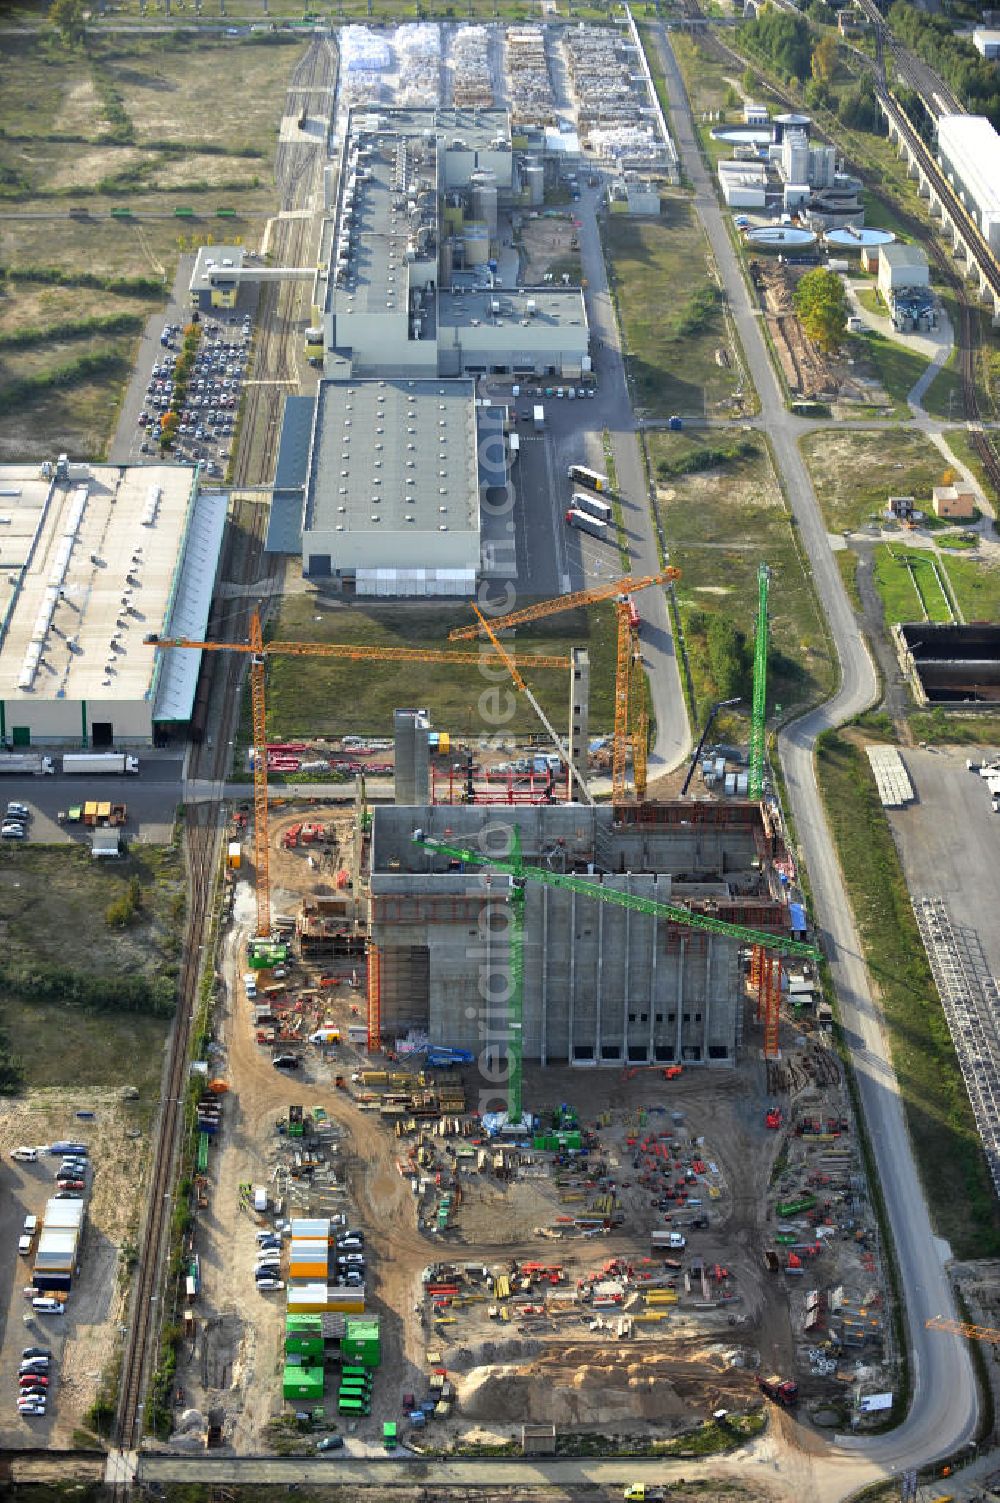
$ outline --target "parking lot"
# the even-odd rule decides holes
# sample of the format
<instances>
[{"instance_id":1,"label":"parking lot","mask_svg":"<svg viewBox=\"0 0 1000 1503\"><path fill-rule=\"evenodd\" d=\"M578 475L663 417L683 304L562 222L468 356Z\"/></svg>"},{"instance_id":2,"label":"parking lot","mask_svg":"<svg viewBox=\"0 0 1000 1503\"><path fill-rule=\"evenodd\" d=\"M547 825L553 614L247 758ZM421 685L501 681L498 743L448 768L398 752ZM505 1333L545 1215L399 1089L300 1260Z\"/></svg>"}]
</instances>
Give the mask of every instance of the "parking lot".
<instances>
[{"instance_id":1,"label":"parking lot","mask_svg":"<svg viewBox=\"0 0 1000 1503\"><path fill-rule=\"evenodd\" d=\"M4 777L0 785L0 808L6 809L11 803L22 803L29 811L28 840L45 844L65 844L88 841L89 832L82 823L70 823L58 817L90 800L127 804L128 817L124 832L127 841L140 841L150 844L165 844L170 840L180 793L181 761L175 753L157 760L147 753L143 758L143 772L138 776L80 778L58 775L46 777Z\"/></svg>"},{"instance_id":2,"label":"parking lot","mask_svg":"<svg viewBox=\"0 0 1000 1503\"><path fill-rule=\"evenodd\" d=\"M202 337L191 373L172 451L173 457L180 462L201 463L209 475L221 478L230 456L230 447L245 377L252 331L251 317L232 314L225 324L206 319L202 327ZM160 337L161 355L152 367L137 425L143 434L139 444L140 454L152 455L158 452L158 427L174 401L175 379L181 332L179 324L167 323Z\"/></svg>"}]
</instances>

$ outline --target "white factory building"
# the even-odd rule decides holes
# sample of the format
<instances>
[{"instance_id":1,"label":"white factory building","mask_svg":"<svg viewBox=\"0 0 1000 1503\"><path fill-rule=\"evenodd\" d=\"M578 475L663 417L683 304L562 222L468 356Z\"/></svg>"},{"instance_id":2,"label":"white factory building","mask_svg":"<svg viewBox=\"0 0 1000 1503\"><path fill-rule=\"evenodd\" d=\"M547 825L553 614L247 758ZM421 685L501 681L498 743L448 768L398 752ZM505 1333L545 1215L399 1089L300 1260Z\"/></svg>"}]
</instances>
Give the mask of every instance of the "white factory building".
<instances>
[{"instance_id":1,"label":"white factory building","mask_svg":"<svg viewBox=\"0 0 1000 1503\"><path fill-rule=\"evenodd\" d=\"M990 61L1000 60L1000 30L988 28L974 28L972 35L973 44L982 57Z\"/></svg>"},{"instance_id":2,"label":"white factory building","mask_svg":"<svg viewBox=\"0 0 1000 1503\"><path fill-rule=\"evenodd\" d=\"M509 118L505 110L411 109L351 109L344 137L323 307L317 311L322 328L324 376L316 400L294 397L286 400L266 547L270 552L301 553L303 573L353 596L473 596L481 568L479 495L481 485L503 485L503 469L480 473L475 377L492 375L580 380L590 369L589 332L582 289L563 285L516 286L517 253L503 243L502 217L532 204L541 188L534 159L512 149Z\"/></svg>"},{"instance_id":3,"label":"white factory building","mask_svg":"<svg viewBox=\"0 0 1000 1503\"><path fill-rule=\"evenodd\" d=\"M380 379L321 382L315 406L306 477L302 530L302 571L310 578L335 579L347 593L372 596L473 595L481 556L474 384L470 381Z\"/></svg>"},{"instance_id":4,"label":"white factory building","mask_svg":"<svg viewBox=\"0 0 1000 1503\"><path fill-rule=\"evenodd\" d=\"M158 727L190 720L201 655L197 652L157 653L143 642L147 634L165 632L202 637L205 633L225 523L227 496L200 492L196 469L172 465L129 467L70 465L63 458L54 466L0 466L0 740L6 748L46 745L101 748L151 745Z\"/></svg>"},{"instance_id":5,"label":"white factory building","mask_svg":"<svg viewBox=\"0 0 1000 1503\"><path fill-rule=\"evenodd\" d=\"M938 151L941 164L948 178L994 253L1000 253L1000 139L993 125L983 116L944 115L938 119Z\"/></svg>"}]
</instances>

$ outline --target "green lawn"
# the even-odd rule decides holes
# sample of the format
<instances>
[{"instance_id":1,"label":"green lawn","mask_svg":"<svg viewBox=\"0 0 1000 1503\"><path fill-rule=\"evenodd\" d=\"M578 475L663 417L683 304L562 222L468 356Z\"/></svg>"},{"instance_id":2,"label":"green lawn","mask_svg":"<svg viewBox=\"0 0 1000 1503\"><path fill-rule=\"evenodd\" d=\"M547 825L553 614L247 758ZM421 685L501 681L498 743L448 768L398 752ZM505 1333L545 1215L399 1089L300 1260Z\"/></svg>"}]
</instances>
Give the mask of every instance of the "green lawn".
<instances>
[{"instance_id":1,"label":"green lawn","mask_svg":"<svg viewBox=\"0 0 1000 1503\"><path fill-rule=\"evenodd\" d=\"M945 435L947 443L958 459L968 467L982 492L990 501L996 504L997 496L988 480L981 460L969 434L962 430L951 430Z\"/></svg>"},{"instance_id":2,"label":"green lawn","mask_svg":"<svg viewBox=\"0 0 1000 1503\"><path fill-rule=\"evenodd\" d=\"M830 732L820 740L817 757L820 786L870 974L878 995L913 1146L936 1233L948 1239L956 1259L1000 1256L1000 1213L951 1039L921 943L896 849L864 752L851 741Z\"/></svg>"},{"instance_id":3,"label":"green lawn","mask_svg":"<svg viewBox=\"0 0 1000 1503\"><path fill-rule=\"evenodd\" d=\"M0 849L0 924L8 963L70 968L99 976L141 974L151 979L176 976L184 911L184 870L179 848L141 848L119 863L94 862L86 846L54 847L31 843L23 849ZM25 1084L38 1086L136 1084L147 1098L157 1096L169 1019L141 1013L88 1009L73 1003L19 996L16 1002L2 997L0 1019L25 1070ZM134 922L124 929L108 923L107 908L124 896L133 877L141 884L142 900Z\"/></svg>"},{"instance_id":4,"label":"green lawn","mask_svg":"<svg viewBox=\"0 0 1000 1503\"><path fill-rule=\"evenodd\" d=\"M938 449L921 433L895 430L872 432L856 430L841 432L828 429L806 435L800 442L829 532L857 529L874 517L881 518L889 495L913 495L921 508L929 502L932 485L939 484L946 465Z\"/></svg>"},{"instance_id":5,"label":"green lawn","mask_svg":"<svg viewBox=\"0 0 1000 1503\"><path fill-rule=\"evenodd\" d=\"M427 706L435 728L468 737L542 731L541 723L504 674L473 664L448 668L438 664L403 664L276 656L268 662L268 735L276 739L304 736L332 738L346 733L391 735L393 709L408 705ZM285 595L269 636L282 639L476 652L476 643L447 643L450 627L467 624L471 614L466 606L327 604L310 595ZM616 632L613 605L561 615L517 630L516 652L567 655L572 646L588 646L591 662L590 726L597 732L612 728ZM564 731L569 703L568 674L561 670L526 671L524 676L557 729ZM497 721L495 713L511 707L514 712L510 719Z\"/></svg>"},{"instance_id":6,"label":"green lawn","mask_svg":"<svg viewBox=\"0 0 1000 1503\"><path fill-rule=\"evenodd\" d=\"M671 561L683 572L676 591L686 629L696 696L701 709L720 695L708 660L704 621L716 614L727 616L752 643L757 604L757 569L762 560L771 567L771 648L769 668L769 707L786 707L831 690L835 670L808 574L798 551L796 534L772 470L763 438L754 433L720 443L719 434L650 433L647 439L653 472L658 482L658 508ZM707 458L716 461L711 469L679 473ZM726 445L736 457L725 459Z\"/></svg>"},{"instance_id":7,"label":"green lawn","mask_svg":"<svg viewBox=\"0 0 1000 1503\"><path fill-rule=\"evenodd\" d=\"M884 604L886 624L928 620L939 623L948 623L952 618L935 571L934 560L926 550L909 549L893 544L882 544L876 550L874 578Z\"/></svg>"},{"instance_id":8,"label":"green lawn","mask_svg":"<svg viewBox=\"0 0 1000 1503\"><path fill-rule=\"evenodd\" d=\"M983 621L994 623L1000 618L1000 569L995 564L976 557L949 557L945 562L946 571L966 621Z\"/></svg>"},{"instance_id":9,"label":"green lawn","mask_svg":"<svg viewBox=\"0 0 1000 1503\"><path fill-rule=\"evenodd\" d=\"M909 415L908 394L927 370L928 362L924 356L900 341L871 330L867 335L848 337L854 358L870 363L892 401L894 416L905 417ZM931 415L944 418L960 416L962 411L962 392L960 376L954 367L954 354L934 379L924 395L922 404ZM865 307L872 294L862 294L860 300ZM870 309L884 314L885 309Z\"/></svg>"},{"instance_id":10,"label":"green lawn","mask_svg":"<svg viewBox=\"0 0 1000 1503\"><path fill-rule=\"evenodd\" d=\"M636 406L654 415L715 415L728 410L740 380L722 309L721 294L707 267L707 242L690 200L680 192L664 191L663 214L661 222L640 222L614 217L604 228L604 245L624 330L631 388ZM731 368L719 365L716 351L726 349Z\"/></svg>"}]
</instances>

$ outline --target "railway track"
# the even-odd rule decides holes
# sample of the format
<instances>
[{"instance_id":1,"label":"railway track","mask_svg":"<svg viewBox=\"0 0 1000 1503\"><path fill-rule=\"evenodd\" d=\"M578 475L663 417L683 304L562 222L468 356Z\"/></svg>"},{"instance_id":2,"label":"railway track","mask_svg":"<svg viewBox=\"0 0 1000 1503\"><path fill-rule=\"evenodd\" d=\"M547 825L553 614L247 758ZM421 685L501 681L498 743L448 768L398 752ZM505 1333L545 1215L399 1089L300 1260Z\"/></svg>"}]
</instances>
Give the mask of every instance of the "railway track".
<instances>
[{"instance_id":1,"label":"railway track","mask_svg":"<svg viewBox=\"0 0 1000 1503\"><path fill-rule=\"evenodd\" d=\"M213 880L220 861L221 798L188 805L184 818L189 890L189 918L179 983L177 1012L169 1046L147 1204L122 1365L115 1431L116 1444L122 1452L136 1449L142 1437L145 1395L157 1355L163 1321L174 1316L181 1290L164 1284L178 1156L182 1144L185 1091L192 1022L196 1014L204 944L210 927ZM222 784L229 771L230 739L236 728L245 663L237 655L208 654L201 673L209 688L199 690L199 702L206 707L205 723L214 708L217 713L216 733L194 747L190 777ZM277 572L278 560L265 562L266 507L244 500L237 502L226 539L221 569L222 578L246 582ZM295 283L267 289L275 304L265 308L262 366L265 372L295 371L286 345L295 320L298 287ZM263 392L268 394L262 447L255 442L256 420L245 423L237 471L244 476L272 467L281 407L280 388L254 387L248 405L255 409ZM307 207L317 158L315 145L281 144L276 161L276 175L283 208ZM293 74L291 91L316 89L330 76L333 57L327 41L316 38ZM226 602L224 618L214 606L210 632L245 639L254 601ZM311 221L283 221L281 257L301 255ZM126 1494L124 1483L114 1488L116 1497Z\"/></svg>"}]
</instances>

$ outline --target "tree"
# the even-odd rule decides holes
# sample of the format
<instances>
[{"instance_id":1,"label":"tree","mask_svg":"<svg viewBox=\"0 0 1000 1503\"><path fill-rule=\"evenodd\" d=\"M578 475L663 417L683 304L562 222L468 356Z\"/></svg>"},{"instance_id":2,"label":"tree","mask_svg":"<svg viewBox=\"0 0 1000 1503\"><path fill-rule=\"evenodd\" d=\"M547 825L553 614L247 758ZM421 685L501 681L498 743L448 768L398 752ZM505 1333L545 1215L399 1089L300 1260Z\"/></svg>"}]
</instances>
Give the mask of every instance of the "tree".
<instances>
[{"instance_id":1,"label":"tree","mask_svg":"<svg viewBox=\"0 0 1000 1503\"><path fill-rule=\"evenodd\" d=\"M719 698L724 699L746 697L750 681L751 658L745 634L736 627L733 622L723 615L711 615L707 630L707 650L710 670Z\"/></svg>"},{"instance_id":2,"label":"tree","mask_svg":"<svg viewBox=\"0 0 1000 1503\"><path fill-rule=\"evenodd\" d=\"M836 37L831 33L826 33L819 40L813 50L811 62L811 77L819 84L828 85L836 75L838 59L838 46Z\"/></svg>"},{"instance_id":3,"label":"tree","mask_svg":"<svg viewBox=\"0 0 1000 1503\"><path fill-rule=\"evenodd\" d=\"M76 46L82 42L84 35L84 0L53 0L49 12L49 20L57 28L67 45Z\"/></svg>"},{"instance_id":4,"label":"tree","mask_svg":"<svg viewBox=\"0 0 1000 1503\"><path fill-rule=\"evenodd\" d=\"M844 287L838 275L824 268L818 268L802 276L794 295L794 305L806 335L824 351L830 351L838 346L843 335L848 315L848 309Z\"/></svg>"}]
</instances>

